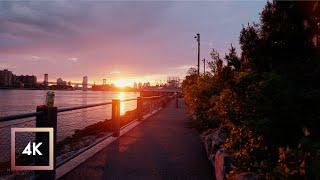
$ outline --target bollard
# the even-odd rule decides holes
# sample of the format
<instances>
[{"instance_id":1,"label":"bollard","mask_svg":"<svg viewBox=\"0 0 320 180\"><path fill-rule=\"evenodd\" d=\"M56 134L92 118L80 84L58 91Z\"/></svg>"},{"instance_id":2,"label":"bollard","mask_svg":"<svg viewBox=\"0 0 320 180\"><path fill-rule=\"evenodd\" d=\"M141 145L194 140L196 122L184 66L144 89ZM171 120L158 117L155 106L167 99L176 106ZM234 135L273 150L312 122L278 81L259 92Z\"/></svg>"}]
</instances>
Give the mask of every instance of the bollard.
<instances>
[{"instance_id":1,"label":"bollard","mask_svg":"<svg viewBox=\"0 0 320 180\"><path fill-rule=\"evenodd\" d=\"M36 116L36 127L52 127L54 130L54 135L53 139L54 149L53 156L54 154L53 163L54 167L56 167L56 147L57 135L57 107L48 107L44 105L42 106L37 106L36 112L43 112L43 114ZM49 147L49 141L48 133L41 132L37 132L36 135L36 142L42 142L44 148L40 151L43 152L43 156L48 156L49 150L49 149L45 147ZM35 171L35 172L37 179L46 179L51 180L55 179L55 169L53 170ZM43 159L36 158L35 160L37 163L46 164L50 162L44 162Z\"/></svg>"},{"instance_id":2,"label":"bollard","mask_svg":"<svg viewBox=\"0 0 320 180\"><path fill-rule=\"evenodd\" d=\"M55 93L52 91L48 91L46 95L46 99L45 104L47 107L53 107L54 105L54 101Z\"/></svg>"},{"instance_id":3,"label":"bollard","mask_svg":"<svg viewBox=\"0 0 320 180\"><path fill-rule=\"evenodd\" d=\"M113 131L113 135L114 137L118 137L120 134L120 100L118 99L113 99L112 102L112 121Z\"/></svg>"},{"instance_id":4,"label":"bollard","mask_svg":"<svg viewBox=\"0 0 320 180\"><path fill-rule=\"evenodd\" d=\"M137 118L138 120L142 120L142 112L143 114L142 107L142 98L141 97L137 97Z\"/></svg>"}]
</instances>

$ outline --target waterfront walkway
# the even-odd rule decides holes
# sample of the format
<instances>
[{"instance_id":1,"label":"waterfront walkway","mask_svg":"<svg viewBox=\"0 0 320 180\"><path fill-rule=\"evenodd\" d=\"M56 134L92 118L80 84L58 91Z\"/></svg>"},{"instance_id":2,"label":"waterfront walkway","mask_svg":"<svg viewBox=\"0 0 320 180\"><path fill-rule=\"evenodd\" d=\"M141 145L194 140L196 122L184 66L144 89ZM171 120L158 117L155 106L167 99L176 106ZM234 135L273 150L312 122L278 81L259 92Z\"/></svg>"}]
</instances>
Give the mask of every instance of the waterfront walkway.
<instances>
[{"instance_id":1,"label":"waterfront walkway","mask_svg":"<svg viewBox=\"0 0 320 180\"><path fill-rule=\"evenodd\" d=\"M206 158L205 151L201 143L198 133L191 127L191 120L187 117L184 105L177 110L172 101L169 106L146 120L95 155L61 178L64 179L153 179L214 179L212 169L209 162Z\"/></svg>"}]
</instances>

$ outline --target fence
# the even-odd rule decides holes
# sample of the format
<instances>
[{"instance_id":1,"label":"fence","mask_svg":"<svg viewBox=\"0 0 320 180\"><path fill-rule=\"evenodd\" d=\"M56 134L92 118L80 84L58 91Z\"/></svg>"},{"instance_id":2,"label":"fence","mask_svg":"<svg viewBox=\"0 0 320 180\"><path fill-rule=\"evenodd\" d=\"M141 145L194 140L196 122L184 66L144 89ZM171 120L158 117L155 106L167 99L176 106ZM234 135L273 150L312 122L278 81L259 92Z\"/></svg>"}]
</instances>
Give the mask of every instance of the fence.
<instances>
[{"instance_id":1,"label":"fence","mask_svg":"<svg viewBox=\"0 0 320 180\"><path fill-rule=\"evenodd\" d=\"M132 119L141 120L143 119L143 116L156 108L164 107L165 105L173 96L152 96L150 97L138 97L135 99L126 99L124 100L114 99L110 102L86 105L73 107L63 108L52 107L42 106L37 106L36 112L0 117L0 122L12 121L25 118L36 117L36 127L52 127L54 130L54 148L56 148L57 140L57 121L58 113L77 110L82 109L86 109L94 107L102 106L111 105L112 109L111 119L112 129L111 135L116 137L120 135L120 131L121 127L120 122L120 103L131 101L137 101L136 108L136 116ZM54 156L53 161L54 167L58 167L70 160L84 151L91 147L100 142L96 142L95 144L92 144L78 153L57 164L56 157L56 149L54 149ZM50 171L39 171L35 172L36 178L41 178L55 179L55 170ZM36 142L43 142L43 144L49 144L48 139L43 137L40 133L36 133ZM40 161L42 160L35 159L35 162L40 163L44 163Z\"/></svg>"}]
</instances>

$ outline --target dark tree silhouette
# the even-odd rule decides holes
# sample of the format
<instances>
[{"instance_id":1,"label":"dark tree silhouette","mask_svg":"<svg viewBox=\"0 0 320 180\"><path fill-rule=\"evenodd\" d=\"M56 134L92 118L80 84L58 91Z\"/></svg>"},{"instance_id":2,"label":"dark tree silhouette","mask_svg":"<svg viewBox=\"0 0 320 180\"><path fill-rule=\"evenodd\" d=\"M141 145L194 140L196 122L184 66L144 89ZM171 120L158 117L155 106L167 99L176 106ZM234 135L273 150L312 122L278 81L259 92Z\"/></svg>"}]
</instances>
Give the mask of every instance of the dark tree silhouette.
<instances>
[{"instance_id":1,"label":"dark tree silhouette","mask_svg":"<svg viewBox=\"0 0 320 180\"><path fill-rule=\"evenodd\" d=\"M318 152L320 148L320 83L318 83L320 76L320 43L319 39L320 19L320 4L316 1L301 2L293 1L275 1L267 3L260 16L260 23L249 24L243 27L240 33L239 41L241 50L241 56L237 57L236 50L232 45L224 59L227 64L224 64L217 51L213 50L211 54L212 60L209 64L212 74L201 76L188 76L183 83L184 96L191 113L204 121L206 127L213 127L208 125L210 121L219 127L229 129L228 140L223 146L228 150L234 153L237 158L234 171L250 170L260 172L264 172L266 176L275 176L283 179L292 178L307 178L320 177L316 164L320 164L320 156ZM252 162L262 163L260 169L253 167ZM241 136L236 134L241 132Z\"/></svg>"}]
</instances>

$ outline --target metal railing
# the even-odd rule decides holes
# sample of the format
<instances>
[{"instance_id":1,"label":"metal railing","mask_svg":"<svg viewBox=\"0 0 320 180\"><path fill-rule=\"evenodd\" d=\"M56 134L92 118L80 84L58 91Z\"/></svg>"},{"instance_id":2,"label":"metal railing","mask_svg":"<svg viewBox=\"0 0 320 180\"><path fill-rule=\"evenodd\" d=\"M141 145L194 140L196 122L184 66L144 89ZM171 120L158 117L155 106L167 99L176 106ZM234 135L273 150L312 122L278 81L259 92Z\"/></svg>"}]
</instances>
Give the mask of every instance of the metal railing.
<instances>
[{"instance_id":1,"label":"metal railing","mask_svg":"<svg viewBox=\"0 0 320 180\"><path fill-rule=\"evenodd\" d=\"M37 111L35 112L25 113L21 114L4 116L0 117L0 122L4 122L9 121L21 119L33 117L35 117L43 114L43 112L41 111ZM57 109L57 111L58 113L67 111L71 111L76 110L89 108L94 107L107 105L111 105L113 103L111 102L107 102L103 103L99 103L87 105L77 106L73 107L61 108ZM167 97L165 96L151 96L149 97L142 97L141 98L146 100L150 99L154 99L163 97ZM139 97L137 98L136 98L120 100L120 102L125 102L138 100L141 97ZM116 100L118 99L113 99Z\"/></svg>"},{"instance_id":2,"label":"metal railing","mask_svg":"<svg viewBox=\"0 0 320 180\"><path fill-rule=\"evenodd\" d=\"M34 117L38 115L40 115L43 113L41 112L30 112L32 113L27 113L15 115L11 115L2 117L0 117L0 122L3 122L8 121L21 119L25 118Z\"/></svg>"},{"instance_id":3,"label":"metal railing","mask_svg":"<svg viewBox=\"0 0 320 180\"><path fill-rule=\"evenodd\" d=\"M107 102L94 104L62 108L52 107L48 107L44 105L36 107L36 112L27 113L15 115L12 115L0 117L0 122L4 122L17 120L32 117L36 117L35 122L36 120L36 127L52 127L54 130L54 148L56 147L57 141L57 121L58 113L70 111L108 105L112 105L112 116L111 120L112 128L112 136L116 137L120 135L120 103L122 102L137 101L136 109L136 113L137 117L134 119L142 120L144 113L144 103L148 104L148 109L152 108L155 104L149 101L157 102L157 106L162 106L170 100L173 96L152 96L148 97L139 97L132 99L123 99L125 100L114 99L113 98L111 102ZM55 170L52 171L36 172L37 177L53 179L55 178ZM56 160L56 156L54 152L54 167L57 167L70 160L75 157L71 157L67 160L62 163L57 164ZM36 141L44 141L44 144L48 143L49 144L48 140L36 134ZM90 145L88 149L94 145ZM56 149L53 150L56 152Z\"/></svg>"}]
</instances>

